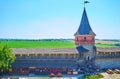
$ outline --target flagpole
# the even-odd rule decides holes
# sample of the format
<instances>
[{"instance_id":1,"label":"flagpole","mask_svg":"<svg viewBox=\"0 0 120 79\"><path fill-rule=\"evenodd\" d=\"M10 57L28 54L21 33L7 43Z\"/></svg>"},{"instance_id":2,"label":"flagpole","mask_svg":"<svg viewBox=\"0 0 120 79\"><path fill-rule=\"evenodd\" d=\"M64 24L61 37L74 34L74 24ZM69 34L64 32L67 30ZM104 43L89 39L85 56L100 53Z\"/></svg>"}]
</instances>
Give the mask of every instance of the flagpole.
<instances>
[{"instance_id":1,"label":"flagpole","mask_svg":"<svg viewBox=\"0 0 120 79\"><path fill-rule=\"evenodd\" d=\"M85 5L88 3L91 3L89 1L85 0L84 1L84 7L85 9Z\"/></svg>"},{"instance_id":2,"label":"flagpole","mask_svg":"<svg viewBox=\"0 0 120 79\"><path fill-rule=\"evenodd\" d=\"M85 0L84 1L84 9L85 7Z\"/></svg>"}]
</instances>

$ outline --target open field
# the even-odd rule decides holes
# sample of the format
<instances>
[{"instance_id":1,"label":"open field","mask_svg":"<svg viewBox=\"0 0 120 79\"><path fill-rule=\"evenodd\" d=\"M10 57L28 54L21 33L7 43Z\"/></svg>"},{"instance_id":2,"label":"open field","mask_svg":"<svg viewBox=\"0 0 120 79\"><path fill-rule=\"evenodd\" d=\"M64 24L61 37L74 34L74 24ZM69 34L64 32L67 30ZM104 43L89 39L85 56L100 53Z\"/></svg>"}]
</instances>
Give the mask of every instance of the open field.
<instances>
[{"instance_id":1,"label":"open field","mask_svg":"<svg viewBox=\"0 0 120 79\"><path fill-rule=\"evenodd\" d=\"M108 48L113 47L120 47L120 41L118 40L95 40L95 45L98 47Z\"/></svg>"},{"instance_id":2,"label":"open field","mask_svg":"<svg viewBox=\"0 0 120 79\"><path fill-rule=\"evenodd\" d=\"M48 39L46 40L0 40L0 42L2 45L6 45L11 48L74 48L75 46L73 38L72 40L65 40L67 39L59 40L61 39L55 40ZM108 48L111 47L119 47L120 46L120 42L108 41L100 40L96 40L95 46L96 45L98 47Z\"/></svg>"},{"instance_id":3,"label":"open field","mask_svg":"<svg viewBox=\"0 0 120 79\"><path fill-rule=\"evenodd\" d=\"M98 47L108 48L115 47L119 47L113 44L104 44L96 43L95 45Z\"/></svg>"},{"instance_id":4,"label":"open field","mask_svg":"<svg viewBox=\"0 0 120 79\"><path fill-rule=\"evenodd\" d=\"M74 42L70 42L58 41L1 41L2 46L3 45L6 45L10 47L11 48L71 48L75 47Z\"/></svg>"}]
</instances>

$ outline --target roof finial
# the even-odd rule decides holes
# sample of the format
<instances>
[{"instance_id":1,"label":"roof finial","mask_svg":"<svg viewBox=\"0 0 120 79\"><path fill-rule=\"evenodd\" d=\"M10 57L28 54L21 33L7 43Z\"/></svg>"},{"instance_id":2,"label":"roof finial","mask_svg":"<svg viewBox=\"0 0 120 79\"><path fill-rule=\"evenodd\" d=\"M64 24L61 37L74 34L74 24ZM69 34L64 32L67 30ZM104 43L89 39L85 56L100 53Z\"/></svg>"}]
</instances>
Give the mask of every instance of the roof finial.
<instances>
[{"instance_id":1,"label":"roof finial","mask_svg":"<svg viewBox=\"0 0 120 79\"><path fill-rule=\"evenodd\" d=\"M85 9L85 4L90 3L89 1L84 0L84 7Z\"/></svg>"}]
</instances>

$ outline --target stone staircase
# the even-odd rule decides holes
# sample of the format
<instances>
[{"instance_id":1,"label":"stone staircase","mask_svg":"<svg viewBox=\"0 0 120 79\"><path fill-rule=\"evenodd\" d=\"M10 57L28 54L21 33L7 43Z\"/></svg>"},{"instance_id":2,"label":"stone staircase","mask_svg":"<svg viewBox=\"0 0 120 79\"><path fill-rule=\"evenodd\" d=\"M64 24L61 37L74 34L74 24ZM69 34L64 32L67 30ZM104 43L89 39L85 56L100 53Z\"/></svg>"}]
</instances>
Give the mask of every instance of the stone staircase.
<instances>
[{"instance_id":1,"label":"stone staircase","mask_svg":"<svg viewBox=\"0 0 120 79\"><path fill-rule=\"evenodd\" d=\"M85 71L84 69L85 73L93 74L91 73L97 73L99 68L95 63L95 60L93 59L89 60L85 60L84 67L85 65Z\"/></svg>"},{"instance_id":2,"label":"stone staircase","mask_svg":"<svg viewBox=\"0 0 120 79\"><path fill-rule=\"evenodd\" d=\"M80 66L78 67L80 67L82 71L84 71L85 74L94 74L98 73L99 67L95 64L95 60L93 59L91 60L84 60L83 64Z\"/></svg>"}]
</instances>

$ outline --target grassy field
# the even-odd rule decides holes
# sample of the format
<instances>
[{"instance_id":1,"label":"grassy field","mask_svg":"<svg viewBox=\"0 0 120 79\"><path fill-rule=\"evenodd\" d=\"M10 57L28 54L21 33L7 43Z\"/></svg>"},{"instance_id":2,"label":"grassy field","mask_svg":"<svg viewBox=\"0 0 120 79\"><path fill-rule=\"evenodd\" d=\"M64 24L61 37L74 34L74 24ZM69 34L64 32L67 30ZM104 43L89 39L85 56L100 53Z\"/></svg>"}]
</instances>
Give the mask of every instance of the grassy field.
<instances>
[{"instance_id":1,"label":"grassy field","mask_svg":"<svg viewBox=\"0 0 120 79\"><path fill-rule=\"evenodd\" d=\"M6 45L11 48L74 48L75 47L74 42L66 42L62 41L64 42L60 41L1 41L2 46L3 45Z\"/></svg>"},{"instance_id":2,"label":"grassy field","mask_svg":"<svg viewBox=\"0 0 120 79\"><path fill-rule=\"evenodd\" d=\"M40 40L35 41L37 40L2 40L1 43L2 45L6 45L11 48L74 48L75 46L73 39L72 41L70 40L71 41L63 40L46 40L48 41L44 40L40 41L42 40L38 41ZM95 45L98 47L108 48L112 47L116 47L120 46L120 41L119 43L117 42L118 43L114 42L104 41L99 41L97 40Z\"/></svg>"},{"instance_id":3,"label":"grassy field","mask_svg":"<svg viewBox=\"0 0 120 79\"><path fill-rule=\"evenodd\" d=\"M119 47L120 46L120 42L115 40L116 41L104 40L96 40L95 43L96 46L99 47L108 48L115 47Z\"/></svg>"}]
</instances>

